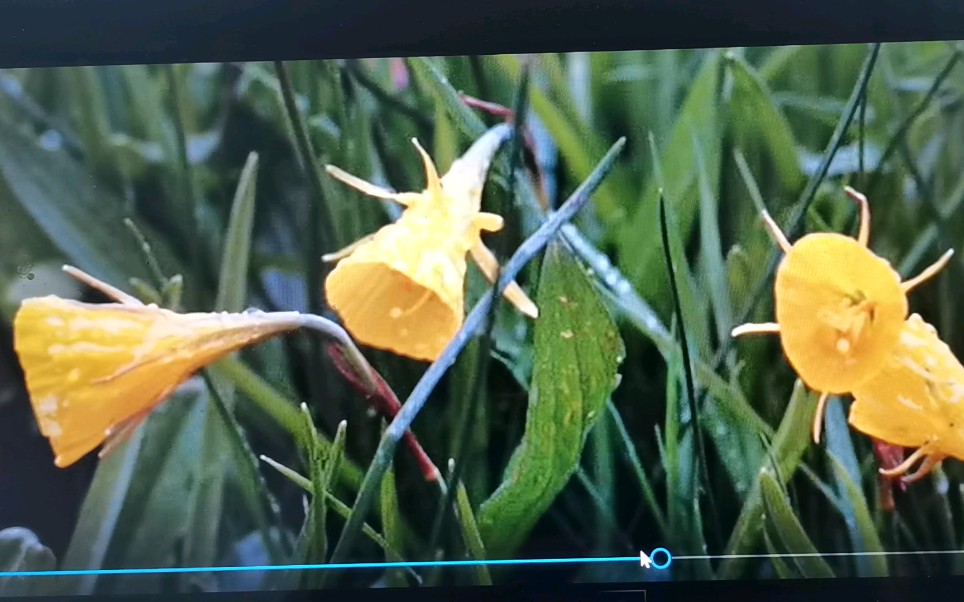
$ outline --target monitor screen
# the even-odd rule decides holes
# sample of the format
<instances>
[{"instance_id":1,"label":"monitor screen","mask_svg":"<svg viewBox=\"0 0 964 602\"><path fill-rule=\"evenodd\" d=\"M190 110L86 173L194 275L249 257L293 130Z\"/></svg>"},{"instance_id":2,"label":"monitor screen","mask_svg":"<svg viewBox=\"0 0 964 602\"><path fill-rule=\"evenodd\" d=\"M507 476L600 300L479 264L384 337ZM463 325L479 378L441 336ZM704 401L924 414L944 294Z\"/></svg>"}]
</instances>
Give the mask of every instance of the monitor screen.
<instances>
[{"instance_id":1,"label":"monitor screen","mask_svg":"<svg viewBox=\"0 0 964 602\"><path fill-rule=\"evenodd\" d=\"M712 581L768 584L789 579L949 576L964 568L964 366L964 330L954 292L964 280L959 246L964 234L964 46L957 41L281 61L13 68L0 69L0 588L4 595L172 593L483 586L568 588L591 583L649 592Z\"/></svg>"}]
</instances>

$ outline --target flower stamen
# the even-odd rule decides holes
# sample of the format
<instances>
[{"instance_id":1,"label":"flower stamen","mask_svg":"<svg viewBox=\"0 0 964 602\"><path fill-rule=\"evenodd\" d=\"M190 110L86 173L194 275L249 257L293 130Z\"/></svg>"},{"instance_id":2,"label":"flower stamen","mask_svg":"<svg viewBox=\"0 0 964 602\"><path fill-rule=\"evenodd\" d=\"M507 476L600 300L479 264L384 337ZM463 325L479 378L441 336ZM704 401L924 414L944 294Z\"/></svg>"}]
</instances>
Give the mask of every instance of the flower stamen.
<instances>
[{"instance_id":1,"label":"flower stamen","mask_svg":"<svg viewBox=\"0 0 964 602\"><path fill-rule=\"evenodd\" d=\"M789 252L792 246L788 239L779 226L766 210L763 210L761 214L769 233L776 243L785 254Z\"/></svg>"},{"instance_id":2,"label":"flower stamen","mask_svg":"<svg viewBox=\"0 0 964 602\"><path fill-rule=\"evenodd\" d=\"M770 322L768 323L746 323L733 328L731 332L731 337L737 337L747 335L772 334L780 334L780 326L776 323Z\"/></svg>"},{"instance_id":3,"label":"flower stamen","mask_svg":"<svg viewBox=\"0 0 964 602\"><path fill-rule=\"evenodd\" d=\"M870 228L870 217L869 204L865 195L848 186L845 189L846 194L859 203L860 207L861 215L859 231L857 240L862 246L867 247L869 242Z\"/></svg>"},{"instance_id":4,"label":"flower stamen","mask_svg":"<svg viewBox=\"0 0 964 602\"><path fill-rule=\"evenodd\" d=\"M821 437L823 422L827 404L830 394L827 392L822 392L817 403L817 407L812 428L812 434L814 442L819 444Z\"/></svg>"},{"instance_id":5,"label":"flower stamen","mask_svg":"<svg viewBox=\"0 0 964 602\"><path fill-rule=\"evenodd\" d=\"M908 280L901 283L901 287L905 293L909 292L921 284L937 275L948 263L954 253L954 249L948 249L939 259L929 266L916 276Z\"/></svg>"}]
</instances>

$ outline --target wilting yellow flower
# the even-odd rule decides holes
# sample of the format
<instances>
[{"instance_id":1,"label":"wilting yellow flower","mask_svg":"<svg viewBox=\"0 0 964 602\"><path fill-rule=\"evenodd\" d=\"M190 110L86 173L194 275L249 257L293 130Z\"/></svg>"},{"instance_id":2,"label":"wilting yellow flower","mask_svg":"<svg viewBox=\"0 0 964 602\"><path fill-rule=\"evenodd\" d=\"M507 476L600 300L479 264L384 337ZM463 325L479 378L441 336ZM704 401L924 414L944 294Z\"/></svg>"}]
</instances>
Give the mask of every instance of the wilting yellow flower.
<instances>
[{"instance_id":1,"label":"wilting yellow flower","mask_svg":"<svg viewBox=\"0 0 964 602\"><path fill-rule=\"evenodd\" d=\"M346 328L359 342L419 360L433 361L438 357L460 328L464 318L464 289L467 252L490 281L497 279L499 268L495 255L481 241L481 231L495 232L503 228L503 219L498 215L481 211L481 194L490 162L509 129L498 125L483 136L440 178L430 157L417 141L412 140L423 159L427 182L424 192L395 193L373 185L332 166L327 169L334 177L371 196L395 201L406 207L399 219L342 251L326 258L341 260L325 281L328 302L341 318ZM527 316L538 317L538 309L514 281L505 291L505 297Z\"/></svg>"},{"instance_id":2,"label":"wilting yellow flower","mask_svg":"<svg viewBox=\"0 0 964 602\"><path fill-rule=\"evenodd\" d=\"M75 269L67 268L73 275L113 297L117 303L91 304L49 296L24 300L14 319L15 348L22 365L31 402L42 434L49 439L59 467L67 467L106 441L104 452L133 432L162 401L199 369L243 347L301 326L301 314L296 312L194 313L182 314L142 303L138 300Z\"/></svg>"},{"instance_id":3,"label":"wilting yellow flower","mask_svg":"<svg viewBox=\"0 0 964 602\"><path fill-rule=\"evenodd\" d=\"M904 282L888 262L868 249L870 215L867 199L861 194L847 187L847 193L861 206L861 224L857 239L834 233L813 233L805 236L792 245L769 215L763 211L763 218L771 234L785 254L777 270L774 289L777 323L740 325L732 331L733 336L748 334L779 333L785 355L803 382L820 394L813 430L813 440L819 441L825 405L830 394L848 394L883 366L897 344L908 309L906 295L913 288L936 274L950 258L952 250L916 277Z\"/></svg>"},{"instance_id":4,"label":"wilting yellow flower","mask_svg":"<svg viewBox=\"0 0 964 602\"><path fill-rule=\"evenodd\" d=\"M912 482L926 475L949 455L964 460L964 368L946 344L939 339L935 329L918 315L914 314L904 323L896 349L881 371L854 388L849 422L857 430L891 444L916 449L905 461L890 469L881 469L881 473L890 476L903 476L920 460L920 465L916 472L904 478L905 482Z\"/></svg>"}]
</instances>

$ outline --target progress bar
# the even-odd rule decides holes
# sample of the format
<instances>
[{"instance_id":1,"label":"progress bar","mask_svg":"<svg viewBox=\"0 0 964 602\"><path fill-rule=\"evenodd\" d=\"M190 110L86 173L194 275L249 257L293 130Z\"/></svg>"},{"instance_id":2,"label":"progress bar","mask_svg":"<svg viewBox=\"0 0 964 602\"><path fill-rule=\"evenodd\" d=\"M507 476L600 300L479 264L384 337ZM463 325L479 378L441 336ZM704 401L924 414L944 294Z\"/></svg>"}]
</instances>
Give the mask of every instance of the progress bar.
<instances>
[{"instance_id":1,"label":"progress bar","mask_svg":"<svg viewBox=\"0 0 964 602\"><path fill-rule=\"evenodd\" d=\"M543 565L556 564L640 562L640 556L622 556L616 557L563 558L539 559L509 559L393 562L269 565L200 567L167 567L132 569L102 569L27 571L1 571L0 577L115 575L226 572L308 570L412 568L515 565Z\"/></svg>"},{"instance_id":2,"label":"progress bar","mask_svg":"<svg viewBox=\"0 0 964 602\"><path fill-rule=\"evenodd\" d=\"M720 555L689 555L673 556L664 548L657 548L648 555L601 557L505 559L391 562L264 565L240 566L182 567L133 568L121 569L88 569L33 571L0 571L0 577L33 577L171 574L304 570L376 569L492 566L556 565L589 563L641 563L642 556L656 569L667 569L672 561L783 558L881 556L964 555L964 550L902 551L808 553L794 554L742 554ZM657 553L666 554L662 565L654 560Z\"/></svg>"}]
</instances>

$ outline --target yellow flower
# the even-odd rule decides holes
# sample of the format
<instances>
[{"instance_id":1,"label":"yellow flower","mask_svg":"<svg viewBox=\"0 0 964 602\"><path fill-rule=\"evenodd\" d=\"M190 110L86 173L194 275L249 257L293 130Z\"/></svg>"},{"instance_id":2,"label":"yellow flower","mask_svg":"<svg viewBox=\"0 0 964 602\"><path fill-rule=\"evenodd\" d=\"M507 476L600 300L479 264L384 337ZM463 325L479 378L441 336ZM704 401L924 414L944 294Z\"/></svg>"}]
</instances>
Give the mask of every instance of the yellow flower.
<instances>
[{"instance_id":1,"label":"yellow flower","mask_svg":"<svg viewBox=\"0 0 964 602\"><path fill-rule=\"evenodd\" d=\"M117 303L91 304L49 296L24 300L14 319L15 348L22 365L31 402L42 434L50 440L57 466L67 467L106 441L102 455L133 432L162 401L199 369L243 347L301 326L302 315L296 312L194 313L182 314L141 303L134 298L69 266L66 271L115 299Z\"/></svg>"},{"instance_id":2,"label":"yellow flower","mask_svg":"<svg viewBox=\"0 0 964 602\"><path fill-rule=\"evenodd\" d=\"M464 285L468 252L490 282L498 278L499 266L494 255L481 241L481 231L495 232L503 228L503 219L498 215L481 211L481 194L489 164L507 132L506 126L496 126L481 138L440 178L430 157L417 141L412 139L423 160L427 181L424 192L395 193L373 185L332 166L327 171L338 179L371 196L394 201L406 207L399 219L340 252L324 258L340 261L325 281L326 298L353 337L359 342L419 360L432 361L438 357L460 328L464 317ZM514 281L505 291L505 297L527 316L538 317L538 309Z\"/></svg>"},{"instance_id":3,"label":"yellow flower","mask_svg":"<svg viewBox=\"0 0 964 602\"><path fill-rule=\"evenodd\" d=\"M774 292L777 323L740 325L732 331L733 337L747 334L778 333L787 359L805 384L821 394L812 430L814 440L819 441L825 405L829 395L848 394L882 367L896 346L908 309L906 295L913 288L936 274L949 260L952 250L916 277L904 282L888 262L868 249L870 222L869 205L863 195L847 187L846 192L861 206L861 224L857 239L834 233L814 233L805 236L792 245L770 216L764 210L763 218L771 234L785 254L776 273Z\"/></svg>"},{"instance_id":4,"label":"yellow flower","mask_svg":"<svg viewBox=\"0 0 964 602\"><path fill-rule=\"evenodd\" d=\"M920 460L920 467L912 474L903 478L906 483L922 478L949 456L964 460L964 368L947 345L940 340L934 328L914 313L904 324L897 347L880 372L854 389L849 422L857 430L893 445L918 449L896 467L879 471L886 476L903 476Z\"/></svg>"}]
</instances>

